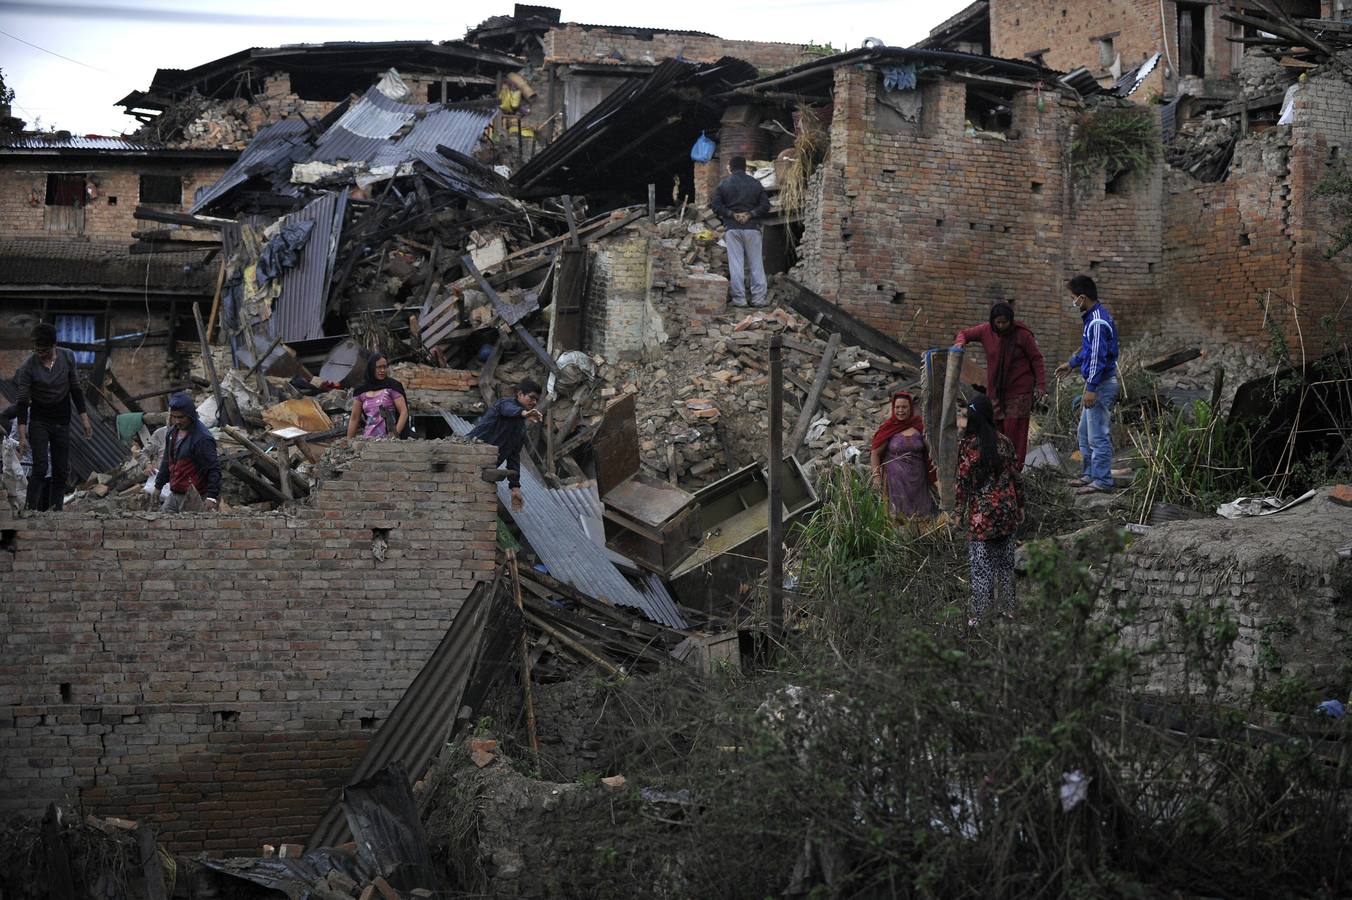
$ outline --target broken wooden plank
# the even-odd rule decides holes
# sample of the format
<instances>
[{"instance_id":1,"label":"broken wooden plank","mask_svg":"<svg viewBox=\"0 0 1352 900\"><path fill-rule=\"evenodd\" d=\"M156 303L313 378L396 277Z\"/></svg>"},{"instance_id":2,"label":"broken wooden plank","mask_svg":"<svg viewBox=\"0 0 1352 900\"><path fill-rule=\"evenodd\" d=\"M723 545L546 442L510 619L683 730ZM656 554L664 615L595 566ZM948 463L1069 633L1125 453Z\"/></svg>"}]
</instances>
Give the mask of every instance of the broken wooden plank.
<instances>
[{"instance_id":1,"label":"broken wooden plank","mask_svg":"<svg viewBox=\"0 0 1352 900\"><path fill-rule=\"evenodd\" d=\"M140 853L140 859L143 876L144 895L147 900L168 900L168 895L165 889L164 867L153 831L148 825L142 823L136 829L135 833Z\"/></svg>"},{"instance_id":2,"label":"broken wooden plank","mask_svg":"<svg viewBox=\"0 0 1352 900\"><path fill-rule=\"evenodd\" d=\"M204 363L217 404L217 415L218 421L232 423L224 402L224 394L219 380L216 373L200 310L200 305L196 301L192 305L194 318L201 346Z\"/></svg>"},{"instance_id":3,"label":"broken wooden plank","mask_svg":"<svg viewBox=\"0 0 1352 900\"><path fill-rule=\"evenodd\" d=\"M215 230L221 230L229 222L204 219L181 213L175 213L144 206L137 206L133 213L133 218L137 220L149 221Z\"/></svg>"},{"instance_id":4,"label":"broken wooden plank","mask_svg":"<svg viewBox=\"0 0 1352 900\"><path fill-rule=\"evenodd\" d=\"M258 494L268 500L279 503L283 503L287 500L277 488L236 459L228 459L224 464L224 468Z\"/></svg>"},{"instance_id":5,"label":"broken wooden plank","mask_svg":"<svg viewBox=\"0 0 1352 900\"><path fill-rule=\"evenodd\" d=\"M802 445L813 419L823 391L830 376L835 356L841 342L841 334L832 332L824 351L813 382L803 402L799 415L784 451L785 455L794 455Z\"/></svg>"},{"instance_id":6,"label":"broken wooden plank","mask_svg":"<svg viewBox=\"0 0 1352 900\"><path fill-rule=\"evenodd\" d=\"M1192 347L1175 351L1144 366L1147 371L1158 374L1197 358L1202 355L1201 347Z\"/></svg>"},{"instance_id":7,"label":"broken wooden plank","mask_svg":"<svg viewBox=\"0 0 1352 900\"><path fill-rule=\"evenodd\" d=\"M775 284L783 288L782 295L797 312L818 326L834 332L839 332L853 344L872 351L887 359L917 367L921 364L919 355L892 338L856 318L835 304L807 288L786 274L775 275Z\"/></svg>"},{"instance_id":8,"label":"broken wooden plank","mask_svg":"<svg viewBox=\"0 0 1352 900\"><path fill-rule=\"evenodd\" d=\"M470 256L466 254L460 258L466 272L472 275L489 298L498 314L506 321L510 312L510 308L497 293L477 267ZM562 371L553 357L541 346L536 338L519 321L511 326L513 332L555 376L562 377Z\"/></svg>"}]
</instances>

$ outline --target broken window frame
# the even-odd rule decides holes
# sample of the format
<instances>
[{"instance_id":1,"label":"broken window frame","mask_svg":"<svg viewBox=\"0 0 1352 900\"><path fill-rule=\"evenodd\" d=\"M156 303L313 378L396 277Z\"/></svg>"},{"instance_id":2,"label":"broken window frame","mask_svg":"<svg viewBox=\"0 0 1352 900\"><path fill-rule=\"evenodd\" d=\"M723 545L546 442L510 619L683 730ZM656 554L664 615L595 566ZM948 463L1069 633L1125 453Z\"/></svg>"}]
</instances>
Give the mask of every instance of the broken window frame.
<instances>
[{"instance_id":1,"label":"broken window frame","mask_svg":"<svg viewBox=\"0 0 1352 900\"><path fill-rule=\"evenodd\" d=\"M1013 107L1015 95L1023 89L996 84L965 82L964 119L964 130L971 136L978 136L983 133L1004 135L1007 139L1014 139ZM975 135L968 129L969 124Z\"/></svg>"},{"instance_id":2,"label":"broken window frame","mask_svg":"<svg viewBox=\"0 0 1352 900\"><path fill-rule=\"evenodd\" d=\"M1179 77L1195 76L1201 78L1208 78L1208 52L1210 32L1210 25L1208 13L1209 4L1177 2L1176 7L1176 44L1178 51Z\"/></svg>"}]
</instances>

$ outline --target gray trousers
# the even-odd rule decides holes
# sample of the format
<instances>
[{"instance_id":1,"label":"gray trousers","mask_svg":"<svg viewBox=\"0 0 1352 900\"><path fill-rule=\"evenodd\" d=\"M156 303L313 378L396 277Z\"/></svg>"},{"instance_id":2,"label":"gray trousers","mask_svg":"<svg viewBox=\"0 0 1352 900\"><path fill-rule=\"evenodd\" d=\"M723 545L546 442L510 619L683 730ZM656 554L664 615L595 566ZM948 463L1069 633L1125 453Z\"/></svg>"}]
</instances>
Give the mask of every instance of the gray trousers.
<instances>
[{"instance_id":1,"label":"gray trousers","mask_svg":"<svg viewBox=\"0 0 1352 900\"><path fill-rule=\"evenodd\" d=\"M752 305L761 306L766 303L767 285L762 255L762 233L756 229L728 229L723 236L727 251L731 299L735 305L744 305L746 301L744 281L747 272L750 277Z\"/></svg>"}]
</instances>

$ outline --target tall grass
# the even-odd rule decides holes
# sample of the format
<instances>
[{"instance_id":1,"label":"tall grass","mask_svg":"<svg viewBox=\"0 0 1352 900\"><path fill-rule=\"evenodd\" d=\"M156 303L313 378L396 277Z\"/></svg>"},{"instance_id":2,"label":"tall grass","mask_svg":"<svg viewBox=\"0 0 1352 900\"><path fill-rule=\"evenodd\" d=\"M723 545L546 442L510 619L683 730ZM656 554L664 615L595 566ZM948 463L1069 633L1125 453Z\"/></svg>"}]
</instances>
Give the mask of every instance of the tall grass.
<instances>
[{"instance_id":1,"label":"tall grass","mask_svg":"<svg viewBox=\"0 0 1352 900\"><path fill-rule=\"evenodd\" d=\"M1135 515L1144 523L1156 503L1169 503L1205 510L1242 494L1264 490L1254 479L1251 436L1246 426L1217 415L1207 401L1197 400L1187 407L1166 411L1132 432L1132 437L1144 463L1137 475Z\"/></svg>"}]
</instances>

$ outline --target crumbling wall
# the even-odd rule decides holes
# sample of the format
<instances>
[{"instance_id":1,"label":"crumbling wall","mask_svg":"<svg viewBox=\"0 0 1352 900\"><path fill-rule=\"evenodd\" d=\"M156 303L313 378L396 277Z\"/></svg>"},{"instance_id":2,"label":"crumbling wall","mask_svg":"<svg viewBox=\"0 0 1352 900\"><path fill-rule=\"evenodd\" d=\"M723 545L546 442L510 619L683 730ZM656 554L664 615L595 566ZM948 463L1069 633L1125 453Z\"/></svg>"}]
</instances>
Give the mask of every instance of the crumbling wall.
<instances>
[{"instance_id":1,"label":"crumbling wall","mask_svg":"<svg viewBox=\"0 0 1352 900\"><path fill-rule=\"evenodd\" d=\"M141 131L158 140L169 139L171 135L155 133L185 114L192 115L172 144L184 148L243 149L262 127L288 117L301 115L316 123L334 109L340 101L303 99L291 89L290 75L284 71L266 77L260 90L251 98L239 97L223 100L188 99L184 101L182 110L165 112L162 121L153 121Z\"/></svg>"},{"instance_id":2,"label":"crumbling wall","mask_svg":"<svg viewBox=\"0 0 1352 900\"><path fill-rule=\"evenodd\" d=\"M182 201L178 204L147 204L166 211L182 212L191 205L196 189L214 184L229 167L229 161L209 162L155 159L134 161L96 159L80 160L52 157L47 159L33 158L9 158L0 163L0 237L65 237L131 241L133 231L167 227L139 222L132 217L136 207L140 204L140 175L178 175L183 181ZM84 174L95 193L84 209L84 227L82 231L49 231L44 224L47 178L50 173ZM198 236L216 239L214 234L203 234L195 229L184 229L181 238L188 239Z\"/></svg>"},{"instance_id":3,"label":"crumbling wall","mask_svg":"<svg viewBox=\"0 0 1352 900\"><path fill-rule=\"evenodd\" d=\"M610 60L654 63L677 57L696 62L714 62L725 56L731 56L766 70L779 70L810 60L803 45L756 41L730 40L710 35L683 34L654 31L650 35L575 24L566 24L552 29L542 37L546 59L560 61L602 62Z\"/></svg>"},{"instance_id":4,"label":"crumbling wall","mask_svg":"<svg viewBox=\"0 0 1352 900\"><path fill-rule=\"evenodd\" d=\"M436 441L359 442L326 458L332 468L308 504L269 514L132 515L117 517L60 513L0 521L0 578L6 589L0 611L0 772L0 814L33 814L53 800L77 801L87 812L148 820L174 849L255 852L264 841L302 842L346 778L356 758L436 646L473 584L492 573L496 495L478 472L494 460L492 447Z\"/></svg>"},{"instance_id":5,"label":"crumbling wall","mask_svg":"<svg viewBox=\"0 0 1352 900\"><path fill-rule=\"evenodd\" d=\"M1084 65L1096 76L1110 77L1101 54L1099 38L1111 36L1114 56L1120 55L1122 72L1128 71L1153 54L1164 50L1162 21L1169 24L1168 50L1175 64L1178 60L1176 3L1168 0L1162 4L1157 0L993 0L990 4L992 55L1016 60L1044 51L1042 59L1052 70L1069 71ZM1211 26L1212 41L1208 59L1222 66L1214 74L1223 75L1229 73L1229 45L1223 41L1228 32L1213 10L1208 10L1208 20L1222 27ZM1170 64L1163 59L1141 88L1142 96L1165 93L1173 78L1166 81L1166 73L1172 73Z\"/></svg>"},{"instance_id":6,"label":"crumbling wall","mask_svg":"<svg viewBox=\"0 0 1352 900\"><path fill-rule=\"evenodd\" d=\"M1347 662L1352 652L1352 617L1347 603L1352 596L1352 560L1337 555L1352 533L1352 509L1333 504L1325 491L1305 505L1273 517L1226 520L1218 518L1176 522L1154 528L1131 545L1111 586L1119 601L1140 605L1139 624L1123 635L1129 646L1143 648L1162 640L1165 652L1148 655L1139 686L1154 691L1173 692L1202 686L1194 679L1190 684L1185 664L1190 654L1196 659L1200 637L1214 642L1216 634L1207 624L1212 610L1238 621L1238 637L1226 655L1222 696L1239 700L1255 689L1271 691L1282 680L1333 696L1345 696L1352 673ZM1179 615L1196 613L1191 627Z\"/></svg>"},{"instance_id":7,"label":"crumbling wall","mask_svg":"<svg viewBox=\"0 0 1352 900\"><path fill-rule=\"evenodd\" d=\"M626 229L613 239L595 244L592 250L586 317L587 347L592 353L603 356L610 362L635 359L657 350L666 339L662 316L651 299L652 269L651 254L655 237L649 227Z\"/></svg>"},{"instance_id":8,"label":"crumbling wall","mask_svg":"<svg viewBox=\"0 0 1352 900\"><path fill-rule=\"evenodd\" d=\"M1238 145L1226 180L1206 184L1177 173L1170 173L1165 209L1164 263L1164 318L1169 331L1183 337L1254 342L1265 340L1263 307L1271 290L1280 298L1290 289L1295 250L1291 220L1289 170L1290 140L1286 129L1279 127L1244 138Z\"/></svg>"},{"instance_id":9,"label":"crumbling wall","mask_svg":"<svg viewBox=\"0 0 1352 900\"><path fill-rule=\"evenodd\" d=\"M1315 187L1329 175L1346 170L1348 154L1352 147L1352 87L1346 77L1330 69L1314 75L1297 89L1289 155L1291 228L1296 250L1294 265L1294 302L1298 309L1299 329L1292 324L1292 312L1286 311L1287 340L1295 347L1301 339L1307 349L1319 354L1332 348L1338 339L1345 341L1352 330L1352 306L1347 305L1352 278L1352 252L1346 250L1331 260L1324 255L1347 223L1334 220L1329 199L1314 196ZM1331 329L1323 326L1321 318L1341 313L1341 325Z\"/></svg>"},{"instance_id":10,"label":"crumbling wall","mask_svg":"<svg viewBox=\"0 0 1352 900\"><path fill-rule=\"evenodd\" d=\"M796 276L871 325L915 347L948 346L957 328L985 321L993 298L1014 298L1018 316L1031 326L1048 355L1068 354L1079 340L1079 319L1068 309L1064 281L1078 271L1092 268L1112 309L1125 312L1124 333L1129 333L1134 315L1150 316L1157 293L1159 183L1156 172L1129 178L1118 193L1105 197L1102 187L1077 193L1069 162L1070 126L1079 106L1052 93L1030 90L1017 91L1011 99L1012 125L1004 139L967 130L967 86L955 80L923 84L920 122L904 128L882 125L878 112L879 73L843 67L836 74L830 154L813 183Z\"/></svg>"}]
</instances>

